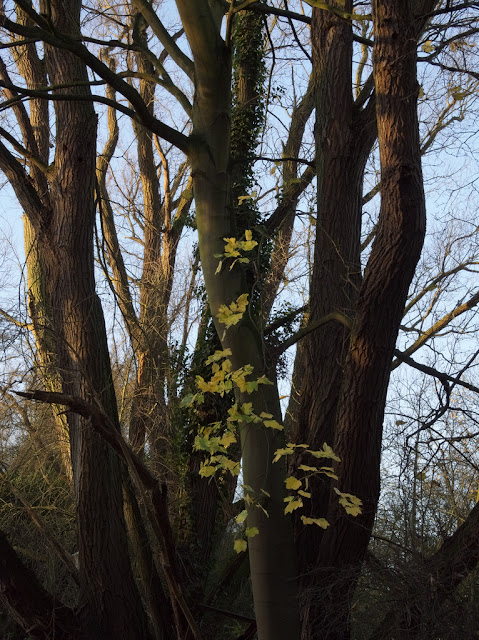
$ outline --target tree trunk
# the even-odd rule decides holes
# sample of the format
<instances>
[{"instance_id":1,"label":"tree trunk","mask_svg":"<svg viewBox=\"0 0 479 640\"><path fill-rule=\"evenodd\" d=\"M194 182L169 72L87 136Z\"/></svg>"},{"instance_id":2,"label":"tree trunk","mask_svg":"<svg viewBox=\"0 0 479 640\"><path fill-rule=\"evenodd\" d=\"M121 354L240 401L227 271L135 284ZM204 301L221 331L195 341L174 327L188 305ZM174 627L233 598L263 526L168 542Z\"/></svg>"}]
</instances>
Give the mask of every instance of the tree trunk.
<instances>
[{"instance_id":1,"label":"tree trunk","mask_svg":"<svg viewBox=\"0 0 479 640\"><path fill-rule=\"evenodd\" d=\"M355 105L351 91L352 73L352 27L350 22L336 16L330 11L314 9L312 21L313 71L312 79L315 93L316 111L315 139L316 143L317 194L317 215L313 273L311 282L309 323L313 324L331 312L339 312L350 320L354 318L358 294L361 284L360 243L363 177L365 165L376 136L373 96L363 110ZM299 392L300 404L294 438L297 443L306 443L314 450L321 449L324 442L333 445L336 435L338 407L349 343L349 330L338 322L329 322L307 336L298 350L296 369L304 374ZM323 530L316 526L304 527L298 516L296 520L297 544L303 597L302 608L304 638L309 638L318 616L318 583L320 576L316 570ZM330 497L330 480L325 476L310 479L311 500L305 515L315 517L326 517ZM334 2L347 11L352 11L352 2ZM296 463L310 464L314 462L302 454Z\"/></svg>"},{"instance_id":2,"label":"tree trunk","mask_svg":"<svg viewBox=\"0 0 479 640\"><path fill-rule=\"evenodd\" d=\"M254 374L260 376L264 373L264 360L260 333L246 312L241 322L225 331L216 316L221 305L230 303L244 293L252 294L246 288L246 277L240 266L217 273L218 259L214 255L224 253L224 237L236 237L236 229L231 200L231 183L228 165L230 151L231 67L230 52L220 35L220 23L205 0L176 0L195 63L196 90L192 116L193 124L189 157L192 170L200 253L210 308L224 348L231 348L231 360L234 371L247 364L254 366ZM284 515L284 468L279 464L271 465L271 459L282 440L276 434L262 426L251 424L241 426L241 438L244 481L259 498L262 489L270 494L266 507L270 518L265 517L259 508L250 509L247 526L257 526L260 533L248 541L255 610L259 640L291 640L299 636L296 594L296 574L292 541L291 523ZM281 420L278 391L276 385L264 387L265 391L238 398L238 402L252 402L256 413L267 412Z\"/></svg>"},{"instance_id":3,"label":"tree trunk","mask_svg":"<svg viewBox=\"0 0 479 640\"><path fill-rule=\"evenodd\" d=\"M322 599L316 608L318 615L311 623L311 638L349 638L349 606L369 540L379 496L379 474L383 418L391 361L408 290L423 245L426 217L421 165L417 113L416 40L412 1L376 0L374 4L374 22L375 38L373 59L376 94L378 133L381 164L381 207L377 233L357 300L356 311L345 361L337 418L337 428L334 448L341 461L338 466L339 490L359 497L363 504L362 514L355 517L346 514L333 494L328 515L331 526L324 534L320 550L320 566L322 570Z\"/></svg>"},{"instance_id":4,"label":"tree trunk","mask_svg":"<svg viewBox=\"0 0 479 640\"><path fill-rule=\"evenodd\" d=\"M95 291L93 245L95 167L96 147L96 118L92 102L55 101L56 148L54 168L47 172L50 201L46 201L43 192L35 191L35 182L22 174L22 168L2 146L2 167L11 181L35 231L37 250L45 272L46 298L51 309L51 331L64 392L100 404L117 426L118 418L110 366L106 333L100 301ZM81 591L80 599L81 625L90 639L147 638L146 621L131 570L123 515L122 474L119 461L104 440L94 433L88 421L70 413L69 420L72 464L78 523ZM67 92L84 94L88 76L85 66L74 55L45 46L45 63L50 83L56 85L81 83L85 86L69 88ZM77 0L50 2L44 7L56 28L66 33L78 34L81 3Z\"/></svg>"}]
</instances>

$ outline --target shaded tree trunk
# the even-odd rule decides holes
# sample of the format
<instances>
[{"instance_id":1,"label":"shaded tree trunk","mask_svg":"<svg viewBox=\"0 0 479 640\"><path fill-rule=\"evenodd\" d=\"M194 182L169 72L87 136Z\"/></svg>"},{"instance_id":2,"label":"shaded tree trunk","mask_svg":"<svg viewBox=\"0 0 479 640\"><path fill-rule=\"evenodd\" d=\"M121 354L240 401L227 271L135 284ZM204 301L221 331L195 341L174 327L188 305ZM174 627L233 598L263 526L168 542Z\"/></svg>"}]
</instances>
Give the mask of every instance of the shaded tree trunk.
<instances>
[{"instance_id":1,"label":"shaded tree trunk","mask_svg":"<svg viewBox=\"0 0 479 640\"><path fill-rule=\"evenodd\" d=\"M118 427L118 417L110 366L105 326L100 302L95 290L93 250L94 199L97 120L91 101L56 101L55 105L56 127L56 145L54 166L47 172L50 202L46 203L43 192L36 191L34 182L3 146L1 156L2 169L10 180L35 232L36 246L45 271L46 298L51 308L51 331L64 392L99 404ZM131 570L123 514L122 473L119 461L103 439L94 433L88 421L70 413L68 419L79 538L80 574L80 615L82 628L89 638L148 638L145 617ZM45 46L46 71L51 85L89 82L85 66L75 55ZM60 32L78 34L81 2L48 2L52 22ZM67 91L85 94L85 86Z\"/></svg>"},{"instance_id":2,"label":"shaded tree trunk","mask_svg":"<svg viewBox=\"0 0 479 640\"><path fill-rule=\"evenodd\" d=\"M377 0L374 4L374 21L375 37L373 57L382 184L380 214L377 233L357 298L355 314L345 358L337 412L334 448L341 461L338 466L339 490L359 496L363 503L363 513L355 518L346 514L333 494L328 511L328 519L332 524L321 540L319 567L321 576L314 615L310 617L310 638L349 638L349 607L372 529L379 493L379 474L383 418L391 361L408 290L422 247L425 231L425 205L421 167L417 114L416 37L412 2L398 2L394 0Z\"/></svg>"}]
</instances>

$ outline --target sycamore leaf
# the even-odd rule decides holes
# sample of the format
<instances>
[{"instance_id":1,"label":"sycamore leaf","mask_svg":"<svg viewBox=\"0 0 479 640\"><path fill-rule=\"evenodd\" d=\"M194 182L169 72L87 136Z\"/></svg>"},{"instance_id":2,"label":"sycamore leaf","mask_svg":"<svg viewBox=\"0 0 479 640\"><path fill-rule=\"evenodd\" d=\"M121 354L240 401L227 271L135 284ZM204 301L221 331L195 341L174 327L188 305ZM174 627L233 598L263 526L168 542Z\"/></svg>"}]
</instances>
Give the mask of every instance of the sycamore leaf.
<instances>
[{"instance_id":1,"label":"sycamore leaf","mask_svg":"<svg viewBox=\"0 0 479 640\"><path fill-rule=\"evenodd\" d=\"M304 497L309 498L311 498L311 493L306 491L300 490L298 490L298 494L299 494Z\"/></svg>"},{"instance_id":2,"label":"sycamore leaf","mask_svg":"<svg viewBox=\"0 0 479 640\"><path fill-rule=\"evenodd\" d=\"M284 511L285 514L291 513L295 510L303 506L303 502L300 498L299 499L288 501L288 503Z\"/></svg>"},{"instance_id":3,"label":"sycamore leaf","mask_svg":"<svg viewBox=\"0 0 479 640\"><path fill-rule=\"evenodd\" d=\"M319 470L320 472L329 477L333 479L338 480L338 476L334 473L334 471L332 467L321 467Z\"/></svg>"},{"instance_id":4,"label":"sycamore leaf","mask_svg":"<svg viewBox=\"0 0 479 640\"><path fill-rule=\"evenodd\" d=\"M202 464L199 471L199 475L202 477L209 477L214 475L216 471L216 467L210 465L204 464Z\"/></svg>"},{"instance_id":5,"label":"sycamore leaf","mask_svg":"<svg viewBox=\"0 0 479 640\"><path fill-rule=\"evenodd\" d=\"M282 430L285 428L275 420L264 420L264 423L265 427L273 429Z\"/></svg>"},{"instance_id":6,"label":"sycamore leaf","mask_svg":"<svg viewBox=\"0 0 479 640\"><path fill-rule=\"evenodd\" d=\"M241 411L246 415L251 415L253 412L252 403L243 403L241 406Z\"/></svg>"},{"instance_id":7,"label":"sycamore leaf","mask_svg":"<svg viewBox=\"0 0 479 640\"><path fill-rule=\"evenodd\" d=\"M236 539L234 543L234 548L235 552L239 554L240 553L246 551L247 547L247 541L243 539Z\"/></svg>"},{"instance_id":8,"label":"sycamore leaf","mask_svg":"<svg viewBox=\"0 0 479 640\"><path fill-rule=\"evenodd\" d=\"M435 46L432 44L431 40L429 40L422 44L421 49L426 53L431 53L435 50Z\"/></svg>"},{"instance_id":9,"label":"sycamore leaf","mask_svg":"<svg viewBox=\"0 0 479 640\"><path fill-rule=\"evenodd\" d=\"M216 362L222 359L232 355L232 350L228 348L224 350L216 350L213 355L209 356L207 360L206 359L206 364L208 365L214 362Z\"/></svg>"},{"instance_id":10,"label":"sycamore leaf","mask_svg":"<svg viewBox=\"0 0 479 640\"><path fill-rule=\"evenodd\" d=\"M326 529L329 525L328 521L323 518L316 519L314 518L310 518L303 515L301 518L303 524L307 525L311 524L315 524L319 526L324 529Z\"/></svg>"},{"instance_id":11,"label":"sycamore leaf","mask_svg":"<svg viewBox=\"0 0 479 640\"><path fill-rule=\"evenodd\" d=\"M325 443L323 445L323 449L318 451L313 451L308 449L308 453L312 454L315 458L329 458L334 460L340 462L340 458L335 454L330 446Z\"/></svg>"},{"instance_id":12,"label":"sycamore leaf","mask_svg":"<svg viewBox=\"0 0 479 640\"><path fill-rule=\"evenodd\" d=\"M248 240L250 241L244 241L240 243L240 248L245 251L250 251L259 244L257 243L259 242L252 240Z\"/></svg>"},{"instance_id":13,"label":"sycamore leaf","mask_svg":"<svg viewBox=\"0 0 479 640\"><path fill-rule=\"evenodd\" d=\"M302 486L302 481L298 479L293 476L289 476L285 481L286 489L298 490L297 489Z\"/></svg>"},{"instance_id":14,"label":"sycamore leaf","mask_svg":"<svg viewBox=\"0 0 479 640\"><path fill-rule=\"evenodd\" d=\"M232 444L236 442L237 441L236 437L234 433L230 431L228 431L220 438L219 443L226 449Z\"/></svg>"},{"instance_id":15,"label":"sycamore leaf","mask_svg":"<svg viewBox=\"0 0 479 640\"><path fill-rule=\"evenodd\" d=\"M235 519L238 524L242 524L246 520L247 516L247 511L246 509L242 511L241 511Z\"/></svg>"},{"instance_id":16,"label":"sycamore leaf","mask_svg":"<svg viewBox=\"0 0 479 640\"><path fill-rule=\"evenodd\" d=\"M269 518L269 514L267 510L259 503L255 503L257 504L255 506L261 510L265 515L265 516Z\"/></svg>"},{"instance_id":17,"label":"sycamore leaf","mask_svg":"<svg viewBox=\"0 0 479 640\"><path fill-rule=\"evenodd\" d=\"M335 493L339 496L339 502L343 507L348 514L354 517L362 513L362 501L357 497L351 494L342 492L335 487L334 489Z\"/></svg>"},{"instance_id":18,"label":"sycamore leaf","mask_svg":"<svg viewBox=\"0 0 479 640\"><path fill-rule=\"evenodd\" d=\"M305 471L317 472L315 471L319 470L315 467L310 466L301 464L303 465L299 465L298 469Z\"/></svg>"},{"instance_id":19,"label":"sycamore leaf","mask_svg":"<svg viewBox=\"0 0 479 640\"><path fill-rule=\"evenodd\" d=\"M259 534L259 529L256 527L249 527L251 528L246 528L245 532L245 536L249 538L254 537Z\"/></svg>"},{"instance_id":20,"label":"sycamore leaf","mask_svg":"<svg viewBox=\"0 0 479 640\"><path fill-rule=\"evenodd\" d=\"M290 455L294 453L294 445L289 444L288 446L287 444L287 448L279 449L275 451L275 456L273 460L273 462L277 462L282 456L286 455Z\"/></svg>"}]
</instances>

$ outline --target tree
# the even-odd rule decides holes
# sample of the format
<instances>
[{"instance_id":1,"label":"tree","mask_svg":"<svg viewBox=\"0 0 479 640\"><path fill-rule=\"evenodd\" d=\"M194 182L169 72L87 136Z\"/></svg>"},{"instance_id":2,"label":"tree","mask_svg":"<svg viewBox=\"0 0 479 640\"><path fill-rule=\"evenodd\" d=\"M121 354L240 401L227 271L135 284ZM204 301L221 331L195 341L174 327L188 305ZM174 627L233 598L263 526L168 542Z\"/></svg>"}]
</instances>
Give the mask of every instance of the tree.
<instances>
[{"instance_id":1,"label":"tree","mask_svg":"<svg viewBox=\"0 0 479 640\"><path fill-rule=\"evenodd\" d=\"M2 27L13 36L23 85L13 84L4 66L2 81L7 99L14 109L24 144L3 129L6 145L0 146L0 167L13 186L34 235L28 273L43 287L30 287L31 315L43 367L59 370L47 391L23 392L26 397L67 407L79 533L81 615L61 608L54 623L68 637L148 637L146 616L131 571L122 506L122 480L128 497L130 534L141 551L149 530L157 565L149 572L153 557L143 556L144 597L158 637L201 637L197 613L176 558L167 501L165 461L171 452L171 426L162 388L168 372L167 320L176 250L191 198L188 185L176 203L176 220L171 200L180 188L186 165L171 183L168 160L159 138L185 154L191 176L200 259L209 308L221 346L213 360L222 377L235 385L235 409L228 416L238 422L249 536L248 549L258 638L349 638L349 610L372 530L378 500L382 427L389 377L399 328L425 236L425 207L417 110L417 47L431 16L466 10L476 3L435 8L435 1L374 0L371 14L353 14L353 2L313 3L312 19L255 1L224 6L220 1L176 0L182 30L173 35L164 26L154 5L146 0L134 0L128 8L126 33L107 41L80 34L80 2L42 2L38 13L27 0L16 0L17 21L2 13ZM241 209L237 201L252 197L238 192L239 166L252 167L252 147L231 151L233 25L246 10L311 23L312 69L310 86L295 106L284 148L283 191L274 212L264 221ZM318 182L316 233L309 308L303 329L274 348L265 339L270 313L285 270L299 196L314 174L310 166L298 177L298 153L313 103L316 109L315 166ZM144 262L139 314L136 310L118 244L105 178L118 138L114 109L133 119L144 208ZM121 435L102 310L94 283L93 232L95 213L95 176L111 277L138 364L128 446ZM49 637L51 600L27 574L4 537L5 560L0 577L5 586L3 598L26 629L36 625L38 637ZM362 178L377 135L381 167L381 207L367 264L361 265ZM303 337L295 365L296 396L290 403L289 445L285 447L276 365L280 352ZM155 83L173 94L189 118L190 135L158 118L153 104ZM93 101L107 105L111 122L107 147L95 166L96 124ZM373 74L363 82L361 73L370 56L364 48L355 99L350 92L355 42L370 47L373 35ZM168 57L194 85L193 103L164 67ZM52 101L55 113L55 162L49 166L47 99ZM299 487L311 504L292 521L284 514L303 503L285 492ZM164 200L160 202L153 142L157 142L165 181ZM16 576L32 583L28 603L13 589ZM111 48L127 53L128 69L117 73ZM339 462L316 475L314 458L329 457ZM374 25L374 34L355 35L354 22ZM157 55L148 47L151 32L166 52ZM107 84L105 95L91 95L91 84ZM298 452L288 473L282 453L291 453ZM152 452L152 472L144 457L146 437ZM267 278L252 267L270 262ZM40 61L35 42L42 42L46 57ZM28 172L12 152L20 153L29 165ZM21 102L24 96L32 100L29 114ZM200 391L219 390L203 380ZM107 46L97 57L93 45ZM156 581L156 589L148 590L149 577ZM104 599L104 584L113 586ZM176 41L187 43L188 55ZM291 32L304 49L293 25Z\"/></svg>"}]
</instances>

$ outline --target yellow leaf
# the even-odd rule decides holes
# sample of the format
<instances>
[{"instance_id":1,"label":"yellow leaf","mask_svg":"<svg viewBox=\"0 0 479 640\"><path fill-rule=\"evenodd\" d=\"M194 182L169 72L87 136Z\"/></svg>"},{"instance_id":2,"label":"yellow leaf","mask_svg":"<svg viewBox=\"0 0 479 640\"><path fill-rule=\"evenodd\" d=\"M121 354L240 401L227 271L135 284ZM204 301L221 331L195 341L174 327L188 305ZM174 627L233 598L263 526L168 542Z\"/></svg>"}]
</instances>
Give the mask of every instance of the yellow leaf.
<instances>
[{"instance_id":1,"label":"yellow leaf","mask_svg":"<svg viewBox=\"0 0 479 640\"><path fill-rule=\"evenodd\" d=\"M298 494L299 494L304 497L309 498L311 498L311 493L306 491L300 490L298 490Z\"/></svg>"},{"instance_id":2,"label":"yellow leaf","mask_svg":"<svg viewBox=\"0 0 479 640\"><path fill-rule=\"evenodd\" d=\"M235 519L238 524L242 524L246 520L247 516L247 510L245 509L239 514L238 515Z\"/></svg>"},{"instance_id":3,"label":"yellow leaf","mask_svg":"<svg viewBox=\"0 0 479 640\"><path fill-rule=\"evenodd\" d=\"M260 415L261 419L262 418L270 419L273 418L273 415L265 412L262 412Z\"/></svg>"},{"instance_id":4,"label":"yellow leaf","mask_svg":"<svg viewBox=\"0 0 479 640\"><path fill-rule=\"evenodd\" d=\"M202 464L199 471L199 475L202 477L209 477L215 474L216 470L216 467L209 465Z\"/></svg>"},{"instance_id":5,"label":"yellow leaf","mask_svg":"<svg viewBox=\"0 0 479 640\"><path fill-rule=\"evenodd\" d=\"M227 349L220 351L222 350L216 350L213 355L209 356L206 362L207 365L220 360L224 358L232 355L231 349L227 348Z\"/></svg>"},{"instance_id":6,"label":"yellow leaf","mask_svg":"<svg viewBox=\"0 0 479 640\"><path fill-rule=\"evenodd\" d=\"M314 518L310 518L303 515L301 518L303 524L307 525L311 524L315 524L319 526L324 529L326 529L329 525L328 521L323 518L316 519Z\"/></svg>"},{"instance_id":7,"label":"yellow leaf","mask_svg":"<svg viewBox=\"0 0 479 640\"><path fill-rule=\"evenodd\" d=\"M240 246L242 250L246 251L250 251L259 244L257 243L259 242L252 240L248 241L244 241L240 243Z\"/></svg>"},{"instance_id":8,"label":"yellow leaf","mask_svg":"<svg viewBox=\"0 0 479 640\"><path fill-rule=\"evenodd\" d=\"M302 482L298 479L293 476L289 476L291 477L286 478L285 483L287 489L297 490L298 488L302 486Z\"/></svg>"},{"instance_id":9,"label":"yellow leaf","mask_svg":"<svg viewBox=\"0 0 479 640\"><path fill-rule=\"evenodd\" d=\"M320 472L333 479L338 479L338 477L334 472L333 468L331 467L321 467L319 470Z\"/></svg>"},{"instance_id":10,"label":"yellow leaf","mask_svg":"<svg viewBox=\"0 0 479 640\"><path fill-rule=\"evenodd\" d=\"M243 403L241 406L241 410L243 414L247 415L251 415L252 413L252 403Z\"/></svg>"},{"instance_id":11,"label":"yellow leaf","mask_svg":"<svg viewBox=\"0 0 479 640\"><path fill-rule=\"evenodd\" d=\"M259 529L256 527L249 527L251 528L246 528L245 532L245 536L249 538L254 537L259 534Z\"/></svg>"},{"instance_id":12,"label":"yellow leaf","mask_svg":"<svg viewBox=\"0 0 479 640\"><path fill-rule=\"evenodd\" d=\"M224 238L222 239L226 242L225 249L225 254L229 257L233 257L241 255L237 249L237 242L236 238Z\"/></svg>"},{"instance_id":13,"label":"yellow leaf","mask_svg":"<svg viewBox=\"0 0 479 640\"><path fill-rule=\"evenodd\" d=\"M346 512L354 517L362 513L362 508L361 510L362 503L361 499L353 495L348 493L344 493L340 491L335 487L334 489L335 493L339 496L339 502Z\"/></svg>"},{"instance_id":14,"label":"yellow leaf","mask_svg":"<svg viewBox=\"0 0 479 640\"><path fill-rule=\"evenodd\" d=\"M431 40L428 40L421 46L422 50L427 53L432 53L435 49L434 45L432 44Z\"/></svg>"},{"instance_id":15,"label":"yellow leaf","mask_svg":"<svg viewBox=\"0 0 479 640\"><path fill-rule=\"evenodd\" d=\"M325 443L323 445L323 449L319 451L313 451L308 449L308 453L312 455L317 458L329 458L334 460L340 462L340 458L334 453L330 446Z\"/></svg>"},{"instance_id":16,"label":"yellow leaf","mask_svg":"<svg viewBox=\"0 0 479 640\"><path fill-rule=\"evenodd\" d=\"M303 506L303 503L301 499L299 499L295 500L289 501L284 511L285 514L291 513L295 510Z\"/></svg>"},{"instance_id":17,"label":"yellow leaf","mask_svg":"<svg viewBox=\"0 0 479 640\"><path fill-rule=\"evenodd\" d=\"M245 293L241 295L240 295L237 300L236 302L238 306L238 310L243 312L245 311L247 306L248 306L248 295L250 294Z\"/></svg>"},{"instance_id":18,"label":"yellow leaf","mask_svg":"<svg viewBox=\"0 0 479 640\"><path fill-rule=\"evenodd\" d=\"M288 445L287 448L275 450L275 456L273 460L273 462L277 462L282 456L286 455L290 455L294 453L294 445Z\"/></svg>"},{"instance_id":19,"label":"yellow leaf","mask_svg":"<svg viewBox=\"0 0 479 640\"><path fill-rule=\"evenodd\" d=\"M317 472L315 471L319 470L315 467L310 466L301 464L303 465L299 465L298 469L305 471Z\"/></svg>"},{"instance_id":20,"label":"yellow leaf","mask_svg":"<svg viewBox=\"0 0 479 640\"><path fill-rule=\"evenodd\" d=\"M231 431L227 431L220 439L219 442L225 449L229 447L229 446L237 441L235 435Z\"/></svg>"},{"instance_id":21,"label":"yellow leaf","mask_svg":"<svg viewBox=\"0 0 479 640\"><path fill-rule=\"evenodd\" d=\"M238 554L247 550L247 541L243 539L236 539L234 543L234 549Z\"/></svg>"},{"instance_id":22,"label":"yellow leaf","mask_svg":"<svg viewBox=\"0 0 479 640\"><path fill-rule=\"evenodd\" d=\"M264 420L264 425L268 428L280 430L283 430L284 427L275 420Z\"/></svg>"}]
</instances>

